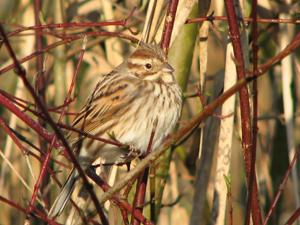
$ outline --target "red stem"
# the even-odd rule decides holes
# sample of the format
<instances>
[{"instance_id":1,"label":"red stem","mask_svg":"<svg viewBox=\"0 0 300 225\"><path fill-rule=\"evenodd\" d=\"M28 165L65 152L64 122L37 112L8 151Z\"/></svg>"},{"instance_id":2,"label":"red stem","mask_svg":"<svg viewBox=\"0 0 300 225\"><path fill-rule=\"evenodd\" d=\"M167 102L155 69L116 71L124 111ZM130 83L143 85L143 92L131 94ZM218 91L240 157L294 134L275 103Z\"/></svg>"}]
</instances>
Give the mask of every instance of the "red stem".
<instances>
[{"instance_id":1,"label":"red stem","mask_svg":"<svg viewBox=\"0 0 300 225\"><path fill-rule=\"evenodd\" d=\"M11 130L9 127L1 117L0 118L0 126L2 126L5 131L11 138L18 147L22 152L23 155L28 154L28 150L24 148L24 147L20 142L19 140Z\"/></svg>"},{"instance_id":2,"label":"red stem","mask_svg":"<svg viewBox=\"0 0 300 225\"><path fill-rule=\"evenodd\" d=\"M254 198L259 197L254 195L253 193L255 173L256 152L257 150L257 132L258 128L257 127L258 105L258 99L257 80L256 78L253 82L252 91L253 98L252 127L252 143L250 167L250 174L249 183L250 185L248 198L247 203L247 211L249 215L248 217L250 220L250 213L251 205L257 200ZM253 67L253 74L257 74L258 64L258 51L257 40L258 36L257 23L257 0L252 0L252 16L251 14L252 22L252 35ZM261 215L259 208L252 208L254 214L260 222L260 225L262 220L260 215Z\"/></svg>"},{"instance_id":3,"label":"red stem","mask_svg":"<svg viewBox=\"0 0 300 225\"><path fill-rule=\"evenodd\" d=\"M54 135L53 134L49 134L49 132L42 127L23 112L12 103L10 99L5 96L2 90L0 92L0 104L10 111L18 117L31 128L39 135L43 137L47 142L51 143L52 139ZM112 140L102 138L88 133L67 125L60 123L56 125L63 129L71 130L75 132L77 132L86 137L101 141L110 144L120 147L124 146L122 143ZM56 140L55 144L54 142L54 147L57 148L63 147L61 146L63 145Z\"/></svg>"},{"instance_id":4,"label":"red stem","mask_svg":"<svg viewBox=\"0 0 300 225\"><path fill-rule=\"evenodd\" d=\"M256 177L253 175L253 182L250 181L251 175L252 153L252 138L250 116L251 115L250 111L249 96L247 86L243 86L239 92L240 102L242 130L242 146L244 150L244 157L246 169L246 173L248 186L248 198L250 199L252 212L252 217L254 225L260 225L262 220L261 217L259 202L258 197L258 193ZM229 30L229 34L232 42L234 54L236 62L236 69L239 80L240 79L246 78L246 74L242 49L238 24L238 18L237 18L233 2L233 0L225 0L225 4L228 20ZM247 210L246 219L246 225L249 225L250 221L250 210Z\"/></svg>"},{"instance_id":5,"label":"red stem","mask_svg":"<svg viewBox=\"0 0 300 225\"><path fill-rule=\"evenodd\" d=\"M295 153L292 160L289 165L287 170L284 176L282 181L279 186L276 194L273 200L272 200L270 208L267 213L265 219L263 223L263 225L267 225L268 222L275 208L282 193L284 189L284 187L295 164L299 155L300 155L300 146L298 146L298 150Z\"/></svg>"},{"instance_id":6,"label":"red stem","mask_svg":"<svg viewBox=\"0 0 300 225\"><path fill-rule=\"evenodd\" d=\"M10 136L13 141L18 147L24 155L29 154L33 156L35 158L40 162L42 162L43 161L40 156L39 156L33 152L23 146L19 139L11 129L0 116L0 126L2 126L5 132ZM68 167L67 165L54 159L52 159L54 162L62 166L67 167ZM37 148L33 145L30 146L34 148L39 151L41 150ZM46 154L44 153L40 152L44 155ZM48 169L52 171L50 167ZM54 172L50 172L52 173Z\"/></svg>"},{"instance_id":7,"label":"red stem","mask_svg":"<svg viewBox=\"0 0 300 225\"><path fill-rule=\"evenodd\" d=\"M168 50L170 43L172 32L177 10L178 0L170 0L170 3L169 3L165 21L162 37L161 43L161 47L167 55Z\"/></svg>"},{"instance_id":8,"label":"red stem","mask_svg":"<svg viewBox=\"0 0 300 225\"><path fill-rule=\"evenodd\" d=\"M136 211L136 210L140 212L141 213L143 213L143 206L145 202L146 189L147 185L149 171L149 167L146 167L141 173L141 174L138 179L138 181L136 187L136 191L133 203L133 210ZM147 149L145 156L146 156L151 152L153 140L155 133L155 125L150 137ZM141 223L133 217L131 221L131 224L134 225L138 225Z\"/></svg>"},{"instance_id":9,"label":"red stem","mask_svg":"<svg viewBox=\"0 0 300 225\"><path fill-rule=\"evenodd\" d=\"M0 104L10 111L18 117L23 121L30 127L45 139L49 142L51 141L54 135L53 134L49 134L46 130L24 113L11 102L6 96L1 93L0 94ZM61 145L57 140L54 145L55 148L57 148L61 147Z\"/></svg>"},{"instance_id":10,"label":"red stem","mask_svg":"<svg viewBox=\"0 0 300 225\"><path fill-rule=\"evenodd\" d=\"M295 221L299 218L300 214L300 208L298 208L292 215L285 224L286 225L291 225L295 223L293 222L297 222Z\"/></svg>"},{"instance_id":11,"label":"red stem","mask_svg":"<svg viewBox=\"0 0 300 225\"><path fill-rule=\"evenodd\" d=\"M298 32L290 43L280 52L275 56L270 59L265 63L259 66L258 69L257 74L260 74L264 72L268 71L269 68L273 65L279 62L285 57L291 53L293 51L298 48L299 48L300 42L300 32Z\"/></svg>"},{"instance_id":12,"label":"red stem","mask_svg":"<svg viewBox=\"0 0 300 225\"><path fill-rule=\"evenodd\" d=\"M105 143L113 145L119 147L125 147L125 145L117 141L108 139L102 138L96 135L93 135L84 131L80 129L78 129L68 125L59 123L60 124L57 124L59 127L65 129L76 132L82 135L82 136L97 140Z\"/></svg>"},{"instance_id":13,"label":"red stem","mask_svg":"<svg viewBox=\"0 0 300 225\"><path fill-rule=\"evenodd\" d=\"M45 176L48 166L49 161L50 159L51 153L49 150L46 154L46 156L44 158L39 176L34 186L34 190L28 207L27 210L27 214L28 218L30 213L31 214L34 210L34 207L35 201L37 197L38 192L40 188L40 186ZM51 147L52 147L55 140L55 138L53 138L53 142L51 143Z\"/></svg>"}]
</instances>

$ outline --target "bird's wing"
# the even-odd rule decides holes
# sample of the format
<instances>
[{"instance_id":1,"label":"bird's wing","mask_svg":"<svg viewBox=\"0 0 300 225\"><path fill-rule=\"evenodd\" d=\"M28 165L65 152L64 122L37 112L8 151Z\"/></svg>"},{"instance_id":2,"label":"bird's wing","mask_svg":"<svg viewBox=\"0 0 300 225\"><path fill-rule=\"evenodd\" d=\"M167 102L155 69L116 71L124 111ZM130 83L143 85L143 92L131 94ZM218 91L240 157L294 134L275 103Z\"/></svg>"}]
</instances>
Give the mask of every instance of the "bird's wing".
<instances>
[{"instance_id":1,"label":"bird's wing","mask_svg":"<svg viewBox=\"0 0 300 225\"><path fill-rule=\"evenodd\" d=\"M105 124L110 123L109 127L113 126L113 122L120 122L115 118L122 114L121 111L125 110L133 99L138 95L137 91L133 90L137 87L133 83L137 80L129 76L124 76L112 77L118 75L111 73L104 77L97 85L93 92L88 99L85 105L80 112L74 119L72 125L74 128L79 129L88 133L96 135L106 131L102 129L107 129L107 125L106 127ZM67 134L67 138L71 144L75 144L80 140L81 136L77 132L71 131Z\"/></svg>"}]
</instances>

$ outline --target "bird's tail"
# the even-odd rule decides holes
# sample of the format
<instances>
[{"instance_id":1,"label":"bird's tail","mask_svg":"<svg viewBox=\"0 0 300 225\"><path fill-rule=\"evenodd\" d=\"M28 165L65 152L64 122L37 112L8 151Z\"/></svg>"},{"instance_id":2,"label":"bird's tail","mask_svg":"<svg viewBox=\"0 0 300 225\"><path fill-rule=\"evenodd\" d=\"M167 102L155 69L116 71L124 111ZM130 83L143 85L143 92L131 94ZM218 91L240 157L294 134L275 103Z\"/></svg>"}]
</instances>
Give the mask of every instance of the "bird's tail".
<instances>
[{"instance_id":1,"label":"bird's tail","mask_svg":"<svg viewBox=\"0 0 300 225\"><path fill-rule=\"evenodd\" d=\"M65 183L62 188L59 195L58 196L54 202L48 214L49 217L52 218L59 216L63 210L66 204L70 198L72 193L74 189L75 184L78 176L77 173L76 169L73 169Z\"/></svg>"}]
</instances>

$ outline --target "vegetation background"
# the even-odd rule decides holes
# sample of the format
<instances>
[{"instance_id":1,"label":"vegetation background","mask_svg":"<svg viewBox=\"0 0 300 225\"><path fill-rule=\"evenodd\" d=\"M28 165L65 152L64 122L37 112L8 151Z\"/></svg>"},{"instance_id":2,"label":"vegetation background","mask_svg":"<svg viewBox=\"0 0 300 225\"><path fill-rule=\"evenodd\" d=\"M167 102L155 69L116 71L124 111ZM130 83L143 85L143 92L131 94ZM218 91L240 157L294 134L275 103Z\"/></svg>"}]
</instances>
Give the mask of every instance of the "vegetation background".
<instances>
[{"instance_id":1,"label":"vegetation background","mask_svg":"<svg viewBox=\"0 0 300 225\"><path fill-rule=\"evenodd\" d=\"M248 88L251 113L249 114L250 126L253 130L251 141L252 156L256 152L255 168L257 174L249 178L247 171L247 147L243 138L245 117L241 116L240 98L238 94L223 104L219 101L217 110L210 114L185 141L165 152L150 168L156 168L155 213L150 215L150 189L146 193L146 200L143 215L157 224L219 224L249 224L250 212L254 224L299 224L300 207L299 162L291 168L290 163L300 150L300 77L299 48L295 46L287 57L274 63L253 83L249 84ZM160 44L167 7L177 1L114 0L0 0L0 22L4 28L8 39L18 59L25 59L22 65L27 71L27 79L43 102L54 121L68 124L81 107L100 76L109 72L126 58L134 48L133 41L142 39L147 12L156 9L149 29L149 38ZM168 56L170 64L175 68L175 75L184 93L184 102L179 127L187 125L193 116L207 108L203 107L213 101L237 81L236 66L240 65L230 41L233 35L229 35L228 15L233 15L227 8L232 1L210 0L179 0ZM49 144L40 133L36 133L28 124L13 113L0 101L0 224L46 224L45 215L59 191L54 175L63 183L72 164L58 149L53 148L49 165L55 172L51 177L48 169L43 177L37 193L37 199L31 204L37 181L49 151ZM255 6L256 0L235 0L234 4L237 17L235 21L239 26L240 41L243 51L244 72L249 74L274 57L295 38L299 46L300 3L296 0L259 0ZM53 132L48 120L43 120L43 111L38 107L20 76L15 75L12 57L8 54L4 40L0 37L0 99L6 98L49 132ZM114 204L104 209L110 224L126 224L126 216L120 214L120 206ZM85 212L88 223L99 224L98 218L93 215L94 205L89 203ZM72 211L70 203L63 215L57 219L58 223L65 224ZM125 168L116 168L115 181L122 180L127 173ZM247 184L247 179L257 183L258 193ZM136 193L134 187L129 194L128 201L130 206ZM68 94L74 74L76 79L72 95ZM101 21L115 21L113 25L95 23ZM84 218L80 217L73 224L83 224ZM96 185L93 190L100 196L100 188ZM67 113L59 118L66 105ZM259 206L249 206L258 200ZM72 98L66 102L67 96ZM55 224L53 220L47 222Z\"/></svg>"}]
</instances>

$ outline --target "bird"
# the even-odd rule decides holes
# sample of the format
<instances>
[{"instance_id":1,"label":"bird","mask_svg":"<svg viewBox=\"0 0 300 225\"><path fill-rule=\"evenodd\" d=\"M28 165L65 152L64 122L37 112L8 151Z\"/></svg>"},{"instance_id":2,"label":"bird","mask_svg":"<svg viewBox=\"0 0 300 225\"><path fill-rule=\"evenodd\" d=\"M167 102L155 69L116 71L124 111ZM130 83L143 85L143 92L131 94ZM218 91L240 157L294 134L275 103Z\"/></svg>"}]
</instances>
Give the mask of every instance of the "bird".
<instances>
[{"instance_id":1,"label":"bird","mask_svg":"<svg viewBox=\"0 0 300 225\"><path fill-rule=\"evenodd\" d=\"M173 130L177 123L181 113L182 101L182 92L173 74L174 69L168 62L166 55L159 45L153 44L140 43L136 48L131 55L109 73L101 76L95 87L88 97L84 106L74 119L71 126L88 133L108 139L112 137L121 143L130 146L129 148L122 148L106 143L91 139L86 138L74 131L69 131L66 137L73 151L77 153L77 159L83 170L87 169L96 159L100 158L102 164L118 164L127 162L137 155L145 155L152 132L154 135L152 138L152 149L156 149ZM73 168L48 214L52 218L59 216L63 210L73 191L78 175L77 169Z\"/></svg>"}]
</instances>

